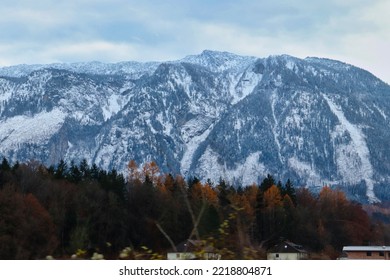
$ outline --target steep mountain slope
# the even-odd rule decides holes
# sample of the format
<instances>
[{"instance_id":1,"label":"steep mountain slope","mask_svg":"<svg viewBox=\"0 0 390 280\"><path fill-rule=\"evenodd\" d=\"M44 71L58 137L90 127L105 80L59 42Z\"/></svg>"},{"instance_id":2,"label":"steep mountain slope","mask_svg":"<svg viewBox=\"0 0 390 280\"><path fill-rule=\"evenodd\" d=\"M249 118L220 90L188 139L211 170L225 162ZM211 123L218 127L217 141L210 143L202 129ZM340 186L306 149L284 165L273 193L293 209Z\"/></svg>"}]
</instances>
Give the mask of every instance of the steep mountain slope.
<instances>
[{"instance_id":1,"label":"steep mountain slope","mask_svg":"<svg viewBox=\"0 0 390 280\"><path fill-rule=\"evenodd\" d=\"M88 63L29 66L17 66L0 69L0 135L0 154L14 161L36 159L48 164L56 164L61 159L78 161L84 158L105 168L115 168L125 173L127 161L134 159L139 163L155 160L163 171L217 181L221 177L233 183L246 185L261 180L268 172L282 179L292 178L296 185L320 186L326 183L345 187L351 195L364 195L372 202L388 198L389 192L386 187L390 181L390 87L366 71L338 61L315 58L300 59L284 55L265 58L245 57L223 52L204 51L201 55L188 56L182 60L162 63L145 63L125 62L117 64Z\"/></svg>"}]
</instances>

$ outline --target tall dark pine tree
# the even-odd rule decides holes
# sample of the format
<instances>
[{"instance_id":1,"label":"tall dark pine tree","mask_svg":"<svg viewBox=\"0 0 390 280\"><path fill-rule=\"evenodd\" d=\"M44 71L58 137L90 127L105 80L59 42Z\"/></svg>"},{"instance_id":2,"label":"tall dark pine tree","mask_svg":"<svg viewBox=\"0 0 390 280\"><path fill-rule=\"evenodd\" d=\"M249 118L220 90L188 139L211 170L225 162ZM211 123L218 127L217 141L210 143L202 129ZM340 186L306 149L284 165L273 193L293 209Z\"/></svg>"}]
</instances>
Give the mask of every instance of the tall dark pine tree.
<instances>
[{"instance_id":1,"label":"tall dark pine tree","mask_svg":"<svg viewBox=\"0 0 390 280\"><path fill-rule=\"evenodd\" d=\"M297 201L296 192L294 187L290 179L288 179L285 185L285 186L284 190L283 195L287 194L291 199L295 207L297 203Z\"/></svg>"},{"instance_id":2,"label":"tall dark pine tree","mask_svg":"<svg viewBox=\"0 0 390 280\"><path fill-rule=\"evenodd\" d=\"M76 183L80 182L82 178L82 174L79 169L77 165L76 165L73 160L70 167L68 176L70 181Z\"/></svg>"},{"instance_id":3,"label":"tall dark pine tree","mask_svg":"<svg viewBox=\"0 0 390 280\"><path fill-rule=\"evenodd\" d=\"M217 187L218 191L218 197L219 203L222 208L224 208L229 205L231 203L228 197L229 190L227 185L226 182L222 179L220 179L220 181Z\"/></svg>"},{"instance_id":4,"label":"tall dark pine tree","mask_svg":"<svg viewBox=\"0 0 390 280\"><path fill-rule=\"evenodd\" d=\"M90 178L91 174L89 166L86 159L85 158L80 162L79 169L80 171L84 180L87 178Z\"/></svg>"},{"instance_id":5,"label":"tall dark pine tree","mask_svg":"<svg viewBox=\"0 0 390 280\"><path fill-rule=\"evenodd\" d=\"M266 178L264 179L260 185L260 190L263 192L267 191L269 188L276 184L275 181L275 180L272 175L268 174Z\"/></svg>"},{"instance_id":6,"label":"tall dark pine tree","mask_svg":"<svg viewBox=\"0 0 390 280\"><path fill-rule=\"evenodd\" d=\"M10 171L11 169L11 167L8 161L4 156L2 162L0 166L0 170L5 171Z\"/></svg>"},{"instance_id":7,"label":"tall dark pine tree","mask_svg":"<svg viewBox=\"0 0 390 280\"><path fill-rule=\"evenodd\" d=\"M55 171L55 178L60 179L61 179L65 178L68 174L68 169L67 165L65 161L61 159Z\"/></svg>"},{"instance_id":8,"label":"tall dark pine tree","mask_svg":"<svg viewBox=\"0 0 390 280\"><path fill-rule=\"evenodd\" d=\"M257 234L257 241L261 242L265 239L267 234L266 223L265 205L264 200L264 193L274 185L275 185L275 180L272 175L268 174L266 178L264 178L264 179L260 185L257 194L256 203L256 207L255 211L256 219L255 231Z\"/></svg>"}]
</instances>

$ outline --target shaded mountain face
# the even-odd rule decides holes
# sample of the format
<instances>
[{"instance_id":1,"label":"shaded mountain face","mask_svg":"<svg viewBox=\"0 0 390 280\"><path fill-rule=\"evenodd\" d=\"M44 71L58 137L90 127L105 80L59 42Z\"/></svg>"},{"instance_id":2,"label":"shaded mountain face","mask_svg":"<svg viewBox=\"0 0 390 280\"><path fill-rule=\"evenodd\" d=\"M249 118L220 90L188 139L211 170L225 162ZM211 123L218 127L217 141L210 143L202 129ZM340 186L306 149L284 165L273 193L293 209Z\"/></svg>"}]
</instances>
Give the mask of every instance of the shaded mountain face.
<instances>
[{"instance_id":1,"label":"shaded mountain face","mask_svg":"<svg viewBox=\"0 0 390 280\"><path fill-rule=\"evenodd\" d=\"M156 161L162 171L216 181L222 178L236 185L246 185L259 182L269 173L282 180L289 178L297 185L312 187L328 184L344 187L348 193L373 202L390 197L387 186L390 182L390 87L366 71L338 61L315 58L300 59L288 56L272 56L264 59L240 56L223 52L205 51L201 54L190 56L178 61L159 63L146 63L126 62L115 64L92 63L14 66L0 69L0 155L14 161L38 160L47 165L57 164L62 159L77 162L84 158L103 168L126 172L127 163L133 159L139 164L149 161Z\"/></svg>"}]
</instances>

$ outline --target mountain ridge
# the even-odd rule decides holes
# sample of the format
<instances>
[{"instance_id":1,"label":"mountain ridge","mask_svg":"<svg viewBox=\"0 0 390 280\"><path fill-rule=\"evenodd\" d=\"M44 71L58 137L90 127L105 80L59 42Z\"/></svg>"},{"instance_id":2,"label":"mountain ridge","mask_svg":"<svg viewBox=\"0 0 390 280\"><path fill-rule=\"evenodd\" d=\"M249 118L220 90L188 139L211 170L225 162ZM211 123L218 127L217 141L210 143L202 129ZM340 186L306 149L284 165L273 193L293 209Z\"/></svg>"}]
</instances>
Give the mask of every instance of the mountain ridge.
<instances>
[{"instance_id":1,"label":"mountain ridge","mask_svg":"<svg viewBox=\"0 0 390 280\"><path fill-rule=\"evenodd\" d=\"M84 158L100 167L126 172L126 163L133 159L140 164L153 160L166 172L216 181L221 177L237 185L245 185L257 182L268 173L277 174L282 179L291 178L297 185L318 186L323 184L338 185L348 190L350 194L373 202L388 198L387 185L390 181L390 150L387 146L389 135L390 87L367 71L343 62L319 58L301 59L286 55L259 58L206 50L198 55L191 55L176 61L143 63L125 62L112 64L90 63L76 64L73 70L61 66L36 69L28 74L17 77L18 73L26 72L26 66L0 69L0 154L14 161L36 159L48 165L58 163L60 159L79 161Z\"/></svg>"}]
</instances>

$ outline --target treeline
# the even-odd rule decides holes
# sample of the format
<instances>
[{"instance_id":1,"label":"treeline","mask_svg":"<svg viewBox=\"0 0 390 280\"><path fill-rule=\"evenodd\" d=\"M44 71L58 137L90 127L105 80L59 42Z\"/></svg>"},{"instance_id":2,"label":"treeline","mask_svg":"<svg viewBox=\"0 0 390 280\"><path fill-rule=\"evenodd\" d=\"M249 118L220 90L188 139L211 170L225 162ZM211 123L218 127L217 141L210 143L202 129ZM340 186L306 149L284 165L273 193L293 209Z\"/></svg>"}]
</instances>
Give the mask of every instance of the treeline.
<instances>
[{"instance_id":1,"label":"treeline","mask_svg":"<svg viewBox=\"0 0 390 280\"><path fill-rule=\"evenodd\" d=\"M245 259L264 258L267 248L277 243L283 238L305 246L314 257L335 258L339 256L343 245L385 244L389 239L388 226L372 221L360 204L347 200L343 192L325 186L317 196L304 188L294 188L292 182L278 182L269 174L261 184L235 188L224 181L202 183L196 177L186 180L182 177L161 173L154 161L139 168L134 161L129 162L127 178L114 170L105 171L95 165L89 166L85 159L78 164L61 162L56 166L46 167L36 162L10 165L4 158L0 166L0 259L39 259L51 255L57 258L69 258L74 254L88 258L94 253L101 253L106 258L118 258L125 247L129 251L128 258L151 258L164 257L167 251L175 251L175 245L189 239L203 240L205 245L214 247L226 259Z\"/></svg>"}]
</instances>

